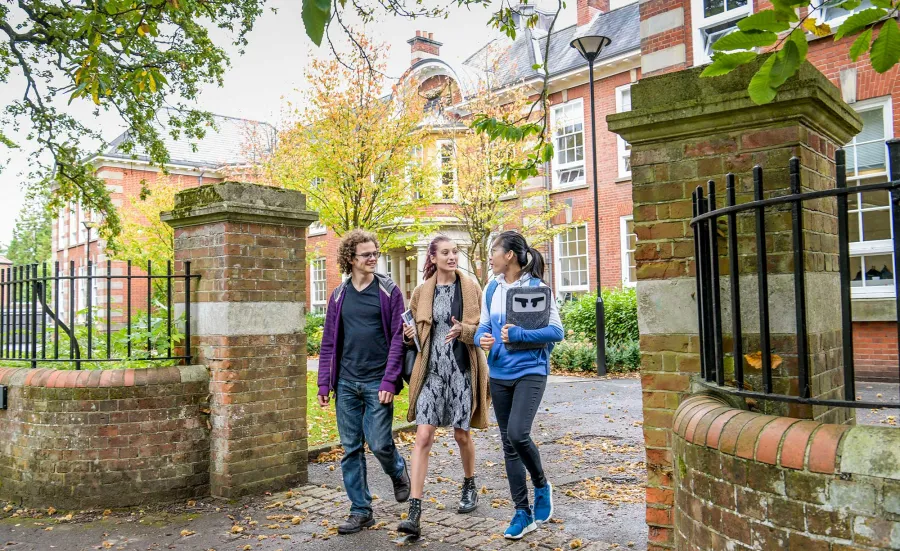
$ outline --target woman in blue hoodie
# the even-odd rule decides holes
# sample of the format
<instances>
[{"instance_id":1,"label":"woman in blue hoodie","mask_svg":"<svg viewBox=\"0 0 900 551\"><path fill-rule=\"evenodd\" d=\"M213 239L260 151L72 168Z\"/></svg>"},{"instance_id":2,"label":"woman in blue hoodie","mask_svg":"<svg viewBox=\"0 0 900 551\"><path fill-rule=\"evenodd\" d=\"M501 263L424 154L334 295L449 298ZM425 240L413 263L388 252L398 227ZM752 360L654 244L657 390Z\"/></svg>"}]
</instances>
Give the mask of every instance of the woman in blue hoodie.
<instances>
[{"instance_id":1,"label":"woman in blue hoodie","mask_svg":"<svg viewBox=\"0 0 900 551\"><path fill-rule=\"evenodd\" d=\"M563 340L563 330L555 300L550 300L549 325L539 329L525 329L507 323L506 306L508 289L531 286L548 287L542 280L545 264L541 253L530 247L522 235L514 231L500 233L493 242L490 257L494 277L485 289L480 322L474 339L488 354L491 393L504 451L506 472L516 511L504 537L517 540L537 528L536 524L549 522L553 511L552 488L543 471L539 450L531 438L530 432L547 384L550 351L553 343ZM524 350L508 350L505 344L526 342L545 346ZM530 508L526 481L526 469L534 485L534 509Z\"/></svg>"}]
</instances>

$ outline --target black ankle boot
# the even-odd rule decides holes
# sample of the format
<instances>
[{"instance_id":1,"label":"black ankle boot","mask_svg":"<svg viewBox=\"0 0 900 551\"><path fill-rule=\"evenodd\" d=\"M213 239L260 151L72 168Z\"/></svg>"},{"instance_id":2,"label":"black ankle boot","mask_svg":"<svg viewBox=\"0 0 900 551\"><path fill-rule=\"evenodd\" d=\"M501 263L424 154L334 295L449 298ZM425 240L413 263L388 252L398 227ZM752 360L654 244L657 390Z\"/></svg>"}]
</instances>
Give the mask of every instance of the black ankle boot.
<instances>
[{"instance_id":1,"label":"black ankle boot","mask_svg":"<svg viewBox=\"0 0 900 551\"><path fill-rule=\"evenodd\" d=\"M421 500L419 499L413 498L409 500L409 510L407 519L400 522L398 526L398 532L412 535L418 537L421 533L420 521L421 515Z\"/></svg>"},{"instance_id":2,"label":"black ankle boot","mask_svg":"<svg viewBox=\"0 0 900 551\"><path fill-rule=\"evenodd\" d=\"M463 514L472 512L477 508L478 502L478 493L475 482L475 478L474 476L470 478L464 478L461 497L458 508L458 513Z\"/></svg>"}]
</instances>

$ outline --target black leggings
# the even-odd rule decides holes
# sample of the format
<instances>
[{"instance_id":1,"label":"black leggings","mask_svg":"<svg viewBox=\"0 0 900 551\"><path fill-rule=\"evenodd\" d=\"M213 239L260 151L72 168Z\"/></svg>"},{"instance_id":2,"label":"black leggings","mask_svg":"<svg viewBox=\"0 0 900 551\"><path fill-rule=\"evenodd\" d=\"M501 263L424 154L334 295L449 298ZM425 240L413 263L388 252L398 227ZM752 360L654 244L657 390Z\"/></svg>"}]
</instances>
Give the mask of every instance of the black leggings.
<instances>
[{"instance_id":1,"label":"black leggings","mask_svg":"<svg viewBox=\"0 0 900 551\"><path fill-rule=\"evenodd\" d=\"M501 435L505 459L505 466L511 493L516 509L529 509L528 491L526 483L526 468L535 487L544 487L546 483L539 451L530 435L531 428L546 387L547 377L538 375L528 375L514 380L500 380L491 378L490 382L491 396Z\"/></svg>"}]
</instances>

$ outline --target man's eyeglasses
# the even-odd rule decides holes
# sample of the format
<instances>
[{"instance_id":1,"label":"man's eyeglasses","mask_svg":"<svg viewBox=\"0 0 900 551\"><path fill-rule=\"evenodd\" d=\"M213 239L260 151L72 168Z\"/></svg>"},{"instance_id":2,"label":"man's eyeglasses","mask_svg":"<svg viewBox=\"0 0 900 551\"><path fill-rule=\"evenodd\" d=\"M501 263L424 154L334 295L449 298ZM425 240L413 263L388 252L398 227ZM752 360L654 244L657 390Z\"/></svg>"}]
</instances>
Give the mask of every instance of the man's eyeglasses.
<instances>
[{"instance_id":1,"label":"man's eyeglasses","mask_svg":"<svg viewBox=\"0 0 900 551\"><path fill-rule=\"evenodd\" d=\"M373 258L378 259L381 255L380 251L376 251L374 252L370 252L359 254L355 254L354 256L362 258L366 260L372 259Z\"/></svg>"}]
</instances>

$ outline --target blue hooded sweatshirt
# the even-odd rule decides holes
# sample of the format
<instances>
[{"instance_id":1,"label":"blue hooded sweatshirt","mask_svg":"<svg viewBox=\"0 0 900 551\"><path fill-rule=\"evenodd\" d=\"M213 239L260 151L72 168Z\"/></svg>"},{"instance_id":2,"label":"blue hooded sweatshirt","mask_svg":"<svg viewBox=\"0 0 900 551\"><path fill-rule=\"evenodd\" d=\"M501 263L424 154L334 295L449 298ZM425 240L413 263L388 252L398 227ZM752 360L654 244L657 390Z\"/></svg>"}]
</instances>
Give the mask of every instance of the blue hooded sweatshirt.
<instances>
[{"instance_id":1,"label":"blue hooded sweatshirt","mask_svg":"<svg viewBox=\"0 0 900 551\"><path fill-rule=\"evenodd\" d=\"M475 344L479 344L482 335L489 333L494 337L495 342L487 358L491 378L506 380L516 379L528 375L541 375L545 376L549 374L549 348L508 351L501 339L501 330L506 322L506 313L507 291L511 288L529 286L532 275L525 273L518 280L508 284L501 273L493 279L498 283L490 305L486 304L487 293L483 293L480 322L475 335ZM551 300L551 312L548 326L541 329L528 330L516 326L509 329L509 342L554 343L563 340L564 335L556 300ZM548 287L542 281L539 286Z\"/></svg>"}]
</instances>

